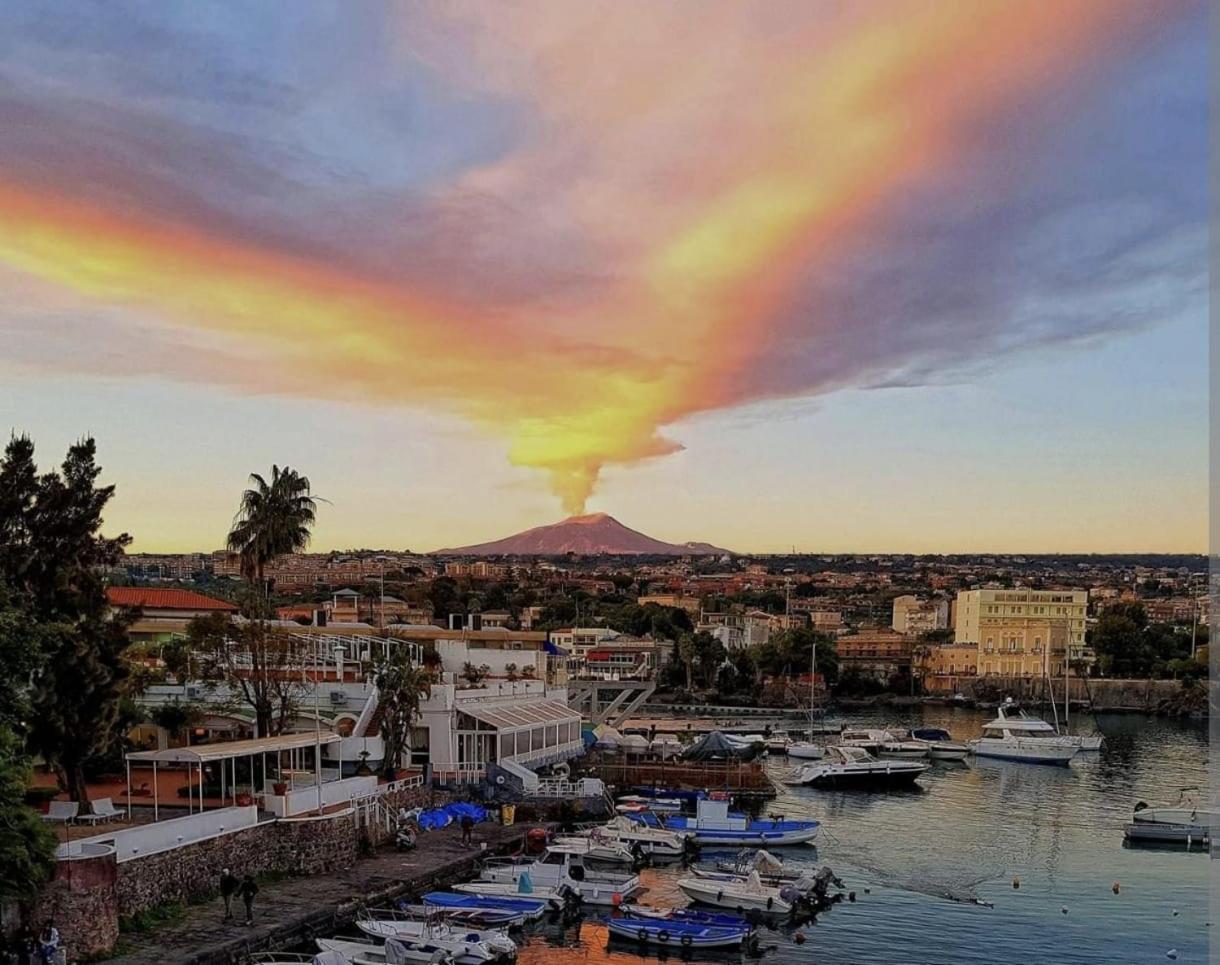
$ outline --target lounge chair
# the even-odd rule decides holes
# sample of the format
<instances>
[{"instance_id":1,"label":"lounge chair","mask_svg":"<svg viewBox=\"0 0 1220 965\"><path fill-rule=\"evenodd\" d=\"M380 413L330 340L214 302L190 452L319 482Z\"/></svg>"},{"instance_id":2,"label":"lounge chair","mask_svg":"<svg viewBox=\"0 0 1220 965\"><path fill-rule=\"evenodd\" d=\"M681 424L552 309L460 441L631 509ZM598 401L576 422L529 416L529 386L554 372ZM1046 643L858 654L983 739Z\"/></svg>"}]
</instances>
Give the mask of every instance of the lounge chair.
<instances>
[{"instance_id":1,"label":"lounge chair","mask_svg":"<svg viewBox=\"0 0 1220 965\"><path fill-rule=\"evenodd\" d=\"M67 824L71 822L77 818L80 806L78 802L64 801L50 801L48 812L42 816L44 821Z\"/></svg>"},{"instance_id":2,"label":"lounge chair","mask_svg":"<svg viewBox=\"0 0 1220 965\"><path fill-rule=\"evenodd\" d=\"M115 807L110 797L96 799L92 803L92 813L79 815L76 821L94 824L123 817L125 813Z\"/></svg>"}]
</instances>

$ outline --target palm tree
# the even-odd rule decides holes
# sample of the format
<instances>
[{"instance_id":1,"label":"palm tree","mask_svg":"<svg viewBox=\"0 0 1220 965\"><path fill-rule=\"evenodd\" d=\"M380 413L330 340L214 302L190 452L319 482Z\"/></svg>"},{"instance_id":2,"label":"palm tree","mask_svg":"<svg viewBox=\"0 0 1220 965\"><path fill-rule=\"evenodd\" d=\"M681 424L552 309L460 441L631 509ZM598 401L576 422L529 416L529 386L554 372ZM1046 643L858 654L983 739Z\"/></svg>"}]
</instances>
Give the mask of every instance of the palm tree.
<instances>
[{"instance_id":1,"label":"palm tree","mask_svg":"<svg viewBox=\"0 0 1220 965\"><path fill-rule=\"evenodd\" d=\"M374 669L374 678L381 715L380 733L385 749L383 765L387 778L392 780L401 755L410 750L410 727L418 715L421 702L431 694L432 674L423 666L412 663L407 646L395 647L386 658L378 663Z\"/></svg>"},{"instance_id":2,"label":"palm tree","mask_svg":"<svg viewBox=\"0 0 1220 965\"><path fill-rule=\"evenodd\" d=\"M265 566L277 556L298 552L306 548L310 540L312 526L316 519L317 499L312 495L309 479L288 467L273 466L270 483L256 472L250 476L251 487L243 491L239 509L227 538L228 551L239 556L243 576L266 592L264 577Z\"/></svg>"}]
</instances>

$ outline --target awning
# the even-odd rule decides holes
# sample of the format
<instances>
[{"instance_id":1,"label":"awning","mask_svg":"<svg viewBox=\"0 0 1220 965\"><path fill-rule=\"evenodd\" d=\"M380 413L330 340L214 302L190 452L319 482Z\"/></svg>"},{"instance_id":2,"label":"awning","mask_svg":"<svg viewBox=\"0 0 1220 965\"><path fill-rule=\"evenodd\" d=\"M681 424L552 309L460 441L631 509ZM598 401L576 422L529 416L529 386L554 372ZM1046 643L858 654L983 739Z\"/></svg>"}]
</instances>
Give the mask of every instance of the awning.
<instances>
[{"instance_id":1,"label":"awning","mask_svg":"<svg viewBox=\"0 0 1220 965\"><path fill-rule=\"evenodd\" d=\"M580 721L581 715L564 704L553 701L536 701L497 705L458 706L458 710L482 722L503 730L547 724Z\"/></svg>"},{"instance_id":2,"label":"awning","mask_svg":"<svg viewBox=\"0 0 1220 965\"><path fill-rule=\"evenodd\" d=\"M313 733L297 733L265 738L222 742L152 751L132 752L125 755L128 762L181 763L197 764L213 761L252 756L333 743L343 739L337 734L324 732L320 735Z\"/></svg>"}]
</instances>

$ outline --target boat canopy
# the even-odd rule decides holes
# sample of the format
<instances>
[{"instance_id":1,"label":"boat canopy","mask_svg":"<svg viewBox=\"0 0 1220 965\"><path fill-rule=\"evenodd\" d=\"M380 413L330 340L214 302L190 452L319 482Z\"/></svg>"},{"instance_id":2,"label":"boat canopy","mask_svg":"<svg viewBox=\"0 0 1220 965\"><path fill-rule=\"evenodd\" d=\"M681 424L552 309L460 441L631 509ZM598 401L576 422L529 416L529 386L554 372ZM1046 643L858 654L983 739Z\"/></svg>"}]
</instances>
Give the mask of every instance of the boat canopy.
<instances>
[{"instance_id":1,"label":"boat canopy","mask_svg":"<svg viewBox=\"0 0 1220 965\"><path fill-rule=\"evenodd\" d=\"M683 759L697 761L722 760L751 760L766 748L763 744L745 744L730 739L718 729L709 733L686 749L682 754Z\"/></svg>"},{"instance_id":2,"label":"boat canopy","mask_svg":"<svg viewBox=\"0 0 1220 965\"><path fill-rule=\"evenodd\" d=\"M912 736L917 739L927 741L946 741L951 740L951 735L946 730L935 728L921 728L913 731Z\"/></svg>"}]
</instances>

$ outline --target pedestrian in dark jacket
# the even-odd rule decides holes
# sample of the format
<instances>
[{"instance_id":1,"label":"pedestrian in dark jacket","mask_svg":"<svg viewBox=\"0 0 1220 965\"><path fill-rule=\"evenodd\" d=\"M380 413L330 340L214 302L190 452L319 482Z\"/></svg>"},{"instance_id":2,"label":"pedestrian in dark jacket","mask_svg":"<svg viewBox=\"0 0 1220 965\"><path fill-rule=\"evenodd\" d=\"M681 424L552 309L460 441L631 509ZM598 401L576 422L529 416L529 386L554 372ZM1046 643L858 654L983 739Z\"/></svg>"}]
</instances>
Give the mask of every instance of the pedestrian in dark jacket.
<instances>
[{"instance_id":1,"label":"pedestrian in dark jacket","mask_svg":"<svg viewBox=\"0 0 1220 965\"><path fill-rule=\"evenodd\" d=\"M219 887L225 910L224 921L233 919L232 908L232 900L237 893L241 883L237 877L231 873L226 867L221 873Z\"/></svg>"},{"instance_id":2,"label":"pedestrian in dark jacket","mask_svg":"<svg viewBox=\"0 0 1220 965\"><path fill-rule=\"evenodd\" d=\"M259 890L257 885L250 874L245 875L240 884L239 893L243 901L246 911L246 925L252 924L252 912L254 899Z\"/></svg>"},{"instance_id":3,"label":"pedestrian in dark jacket","mask_svg":"<svg viewBox=\"0 0 1220 965\"><path fill-rule=\"evenodd\" d=\"M472 834L474 826L474 822L471 816L467 814L462 816L460 820L461 834L461 843L465 846L470 846L472 843Z\"/></svg>"}]
</instances>

